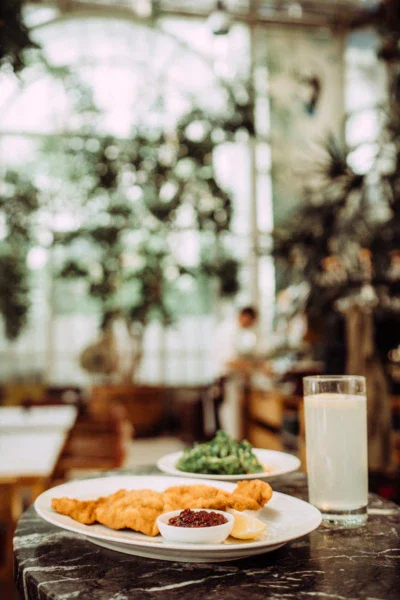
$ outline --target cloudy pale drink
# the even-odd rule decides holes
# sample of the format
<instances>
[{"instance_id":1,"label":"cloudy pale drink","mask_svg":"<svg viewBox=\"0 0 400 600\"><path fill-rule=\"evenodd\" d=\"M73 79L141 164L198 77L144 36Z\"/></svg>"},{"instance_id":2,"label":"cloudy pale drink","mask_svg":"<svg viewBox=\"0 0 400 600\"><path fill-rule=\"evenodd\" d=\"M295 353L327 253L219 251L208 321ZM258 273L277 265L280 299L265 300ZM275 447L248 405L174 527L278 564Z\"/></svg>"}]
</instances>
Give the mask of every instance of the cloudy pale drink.
<instances>
[{"instance_id":1,"label":"cloudy pale drink","mask_svg":"<svg viewBox=\"0 0 400 600\"><path fill-rule=\"evenodd\" d=\"M321 393L304 397L305 411L307 454L307 464L310 502L323 511L331 512L352 510L367 506L368 495L367 427L366 396L334 393Z\"/></svg>"}]
</instances>

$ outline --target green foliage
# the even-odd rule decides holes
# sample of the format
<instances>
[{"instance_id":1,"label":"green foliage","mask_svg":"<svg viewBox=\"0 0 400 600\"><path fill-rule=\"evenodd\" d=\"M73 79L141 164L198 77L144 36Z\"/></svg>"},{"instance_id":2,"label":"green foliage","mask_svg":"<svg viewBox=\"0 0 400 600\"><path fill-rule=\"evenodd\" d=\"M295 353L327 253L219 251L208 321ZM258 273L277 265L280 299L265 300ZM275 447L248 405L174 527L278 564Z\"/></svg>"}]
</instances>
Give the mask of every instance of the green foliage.
<instances>
[{"instance_id":1,"label":"green foliage","mask_svg":"<svg viewBox=\"0 0 400 600\"><path fill-rule=\"evenodd\" d=\"M325 148L325 158L320 167L321 184L316 189L308 190L306 201L291 217L281 230L275 232L273 252L282 278L280 288L292 284L307 282L309 289L306 311L310 319L320 319L338 308L338 302L370 303L372 307L381 312L400 312L400 129L396 111L388 116L387 125L384 129L378 154L373 168L365 175L357 173L350 167L349 149L329 139Z\"/></svg>"},{"instance_id":2,"label":"green foliage","mask_svg":"<svg viewBox=\"0 0 400 600\"><path fill-rule=\"evenodd\" d=\"M59 80L70 95L71 106L80 128L77 137L51 138L44 141L40 163L35 171L36 181L40 181L42 223L58 213L75 213L77 227L63 232L54 231L54 253L61 280L81 280L80 289L101 308L103 327L115 316L123 316L129 324L143 324L156 317L169 324L175 319L174 308L187 291L201 298L199 282L218 280L221 295L234 295L238 288L238 264L225 250L223 234L231 228L232 204L230 193L221 187L214 170L213 159L214 150L220 143L231 142L254 135L254 104L252 88L245 82L236 82L233 89L226 87L227 101L224 116L205 114L196 108L184 116L173 131L136 130L128 141L95 135L93 128L99 113L93 101L92 90L71 70L61 65L55 66L48 63L44 54L36 52L37 62L34 66ZM2 286L1 311L5 317L8 337L15 338L23 328L29 307L27 256L33 242L34 220L38 210L38 190L24 178L9 172L5 186L7 190L1 197L0 214L4 216L6 233L0 245L0 257L4 281L10 280L9 287ZM0 66L7 63L17 73L25 64L25 51L35 47L21 18L21 0L3 0L0 9ZM185 232L193 233L192 241L196 248L190 261L182 249Z\"/></svg>"},{"instance_id":3,"label":"green foliage","mask_svg":"<svg viewBox=\"0 0 400 600\"><path fill-rule=\"evenodd\" d=\"M15 254L2 252L0 255L0 284L1 288L0 299L0 312L4 318L6 336L10 340L16 339L27 322L27 316L30 304L29 296L28 273L26 266L25 256L21 253Z\"/></svg>"},{"instance_id":4,"label":"green foliage","mask_svg":"<svg viewBox=\"0 0 400 600\"><path fill-rule=\"evenodd\" d=\"M60 273L60 276L65 279L74 279L88 276L88 271L76 262L73 260L67 260L64 265Z\"/></svg>"},{"instance_id":5,"label":"green foliage","mask_svg":"<svg viewBox=\"0 0 400 600\"><path fill-rule=\"evenodd\" d=\"M368 25L375 28L381 39L381 43L378 49L378 57L384 60L393 61L400 59L400 0L382 0L367 6L363 9L356 11L352 24L353 27L364 27Z\"/></svg>"},{"instance_id":6,"label":"green foliage","mask_svg":"<svg viewBox=\"0 0 400 600\"><path fill-rule=\"evenodd\" d=\"M220 282L220 289L221 295L227 297L235 295L239 291L238 276L239 264L235 259L228 257L223 254L213 261L209 261L206 257L201 267L206 276L217 278Z\"/></svg>"},{"instance_id":7,"label":"green foliage","mask_svg":"<svg viewBox=\"0 0 400 600\"><path fill-rule=\"evenodd\" d=\"M33 241L34 216L38 206L38 197L36 188L27 180L16 173L11 171L5 174L3 186L0 191L0 214L2 234L0 238L0 313L4 320L7 339L16 339L26 323L30 303L29 292L29 275L26 262L28 252Z\"/></svg>"},{"instance_id":8,"label":"green foliage","mask_svg":"<svg viewBox=\"0 0 400 600\"><path fill-rule=\"evenodd\" d=\"M187 284L195 286L199 277L219 280L220 294L232 297L238 290L238 263L225 252L222 233L229 231L232 215L231 197L217 182L213 164L213 152L219 142L232 140L243 123L239 118L234 128L228 114L228 124L222 119L214 121L197 109L180 120L174 132L140 130L129 140L86 136L63 140L57 148L46 146L57 164L63 166L64 172L58 176L73 184L73 194L78 200L81 216L81 225L77 230L55 235L55 246L64 248L65 263L60 270L60 277L85 278L89 295L97 300L103 315L102 321L104 326L115 316L122 316L131 324L144 324L155 317L167 324L174 321L176 308L171 301L184 278ZM195 232L199 256L189 262L180 248L185 231ZM86 241L95 249L91 255L79 256L77 247Z\"/></svg>"},{"instance_id":9,"label":"green foliage","mask_svg":"<svg viewBox=\"0 0 400 600\"><path fill-rule=\"evenodd\" d=\"M23 21L21 12L23 3L22 0L1 0L0 7L0 67L7 63L17 73L23 69L25 65L25 54L26 50L39 47L29 38L29 32Z\"/></svg>"}]
</instances>

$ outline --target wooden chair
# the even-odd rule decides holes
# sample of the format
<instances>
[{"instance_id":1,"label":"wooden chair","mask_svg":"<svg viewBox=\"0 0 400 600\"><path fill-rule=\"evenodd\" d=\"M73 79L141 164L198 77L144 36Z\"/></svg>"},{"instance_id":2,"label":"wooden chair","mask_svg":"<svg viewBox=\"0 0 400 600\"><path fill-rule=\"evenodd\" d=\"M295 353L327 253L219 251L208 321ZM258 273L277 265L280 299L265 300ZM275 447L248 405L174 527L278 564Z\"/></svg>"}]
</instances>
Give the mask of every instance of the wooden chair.
<instances>
[{"instance_id":1,"label":"wooden chair","mask_svg":"<svg viewBox=\"0 0 400 600\"><path fill-rule=\"evenodd\" d=\"M79 418L69 437L53 475L53 479L61 480L67 478L70 471L94 470L107 470L122 467L125 460L133 433L132 427L127 418L124 407L117 405L110 405L107 413L100 416L89 413Z\"/></svg>"},{"instance_id":2,"label":"wooden chair","mask_svg":"<svg viewBox=\"0 0 400 600\"><path fill-rule=\"evenodd\" d=\"M243 412L243 437L247 438L255 447L265 448L273 450L284 451L288 450L298 454L304 468L305 454L303 405L302 398L291 394L286 394L276 390L267 391L251 388L244 391ZM287 447L288 441L285 437L284 428L287 421L296 423L298 431L291 435L290 448Z\"/></svg>"},{"instance_id":3,"label":"wooden chair","mask_svg":"<svg viewBox=\"0 0 400 600\"><path fill-rule=\"evenodd\" d=\"M400 469L400 395L393 395L391 398L392 409L393 431L393 464L395 468Z\"/></svg>"},{"instance_id":4,"label":"wooden chair","mask_svg":"<svg viewBox=\"0 0 400 600\"><path fill-rule=\"evenodd\" d=\"M204 440L205 436L204 428L203 405L203 400L208 388L204 386L183 386L185 387L170 388L170 411L169 428L183 441L190 444Z\"/></svg>"},{"instance_id":5,"label":"wooden chair","mask_svg":"<svg viewBox=\"0 0 400 600\"><path fill-rule=\"evenodd\" d=\"M92 390L89 406L92 414L100 415L106 413L111 405L117 403L121 405L125 408L128 419L134 428L136 437L140 437L157 433L162 430L165 415L166 399L166 391L164 387L151 386L119 385L107 385L105 386L95 386Z\"/></svg>"}]
</instances>

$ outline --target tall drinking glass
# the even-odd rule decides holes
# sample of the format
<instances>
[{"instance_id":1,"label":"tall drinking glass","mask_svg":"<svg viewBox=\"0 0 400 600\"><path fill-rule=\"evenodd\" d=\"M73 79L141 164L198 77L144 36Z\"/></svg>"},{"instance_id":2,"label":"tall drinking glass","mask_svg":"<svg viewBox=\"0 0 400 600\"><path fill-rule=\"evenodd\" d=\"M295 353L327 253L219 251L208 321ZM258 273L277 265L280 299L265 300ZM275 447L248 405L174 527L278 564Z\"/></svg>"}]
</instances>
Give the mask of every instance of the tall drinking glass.
<instances>
[{"instance_id":1,"label":"tall drinking glass","mask_svg":"<svg viewBox=\"0 0 400 600\"><path fill-rule=\"evenodd\" d=\"M366 382L364 377L354 376L312 376L303 378L304 392L307 466L310 502L321 511L324 522L328 524L357 525L364 523L367 519L368 485L367 429Z\"/></svg>"}]
</instances>

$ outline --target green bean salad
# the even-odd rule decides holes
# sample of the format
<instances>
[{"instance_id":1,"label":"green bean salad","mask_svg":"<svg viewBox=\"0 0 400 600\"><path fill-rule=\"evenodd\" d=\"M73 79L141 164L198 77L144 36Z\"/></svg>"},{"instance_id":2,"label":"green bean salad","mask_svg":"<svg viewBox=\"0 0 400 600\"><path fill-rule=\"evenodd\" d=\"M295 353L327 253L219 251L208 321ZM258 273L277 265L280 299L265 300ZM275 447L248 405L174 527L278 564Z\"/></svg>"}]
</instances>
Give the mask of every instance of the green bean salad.
<instances>
[{"instance_id":1,"label":"green bean salad","mask_svg":"<svg viewBox=\"0 0 400 600\"><path fill-rule=\"evenodd\" d=\"M185 449L175 468L179 470L185 472L204 474L234 475L251 474L264 472L265 468L258 460L253 451L253 447L246 439L238 443L226 433L220 430L212 440L206 443L200 444L196 443L193 448Z\"/></svg>"}]
</instances>

